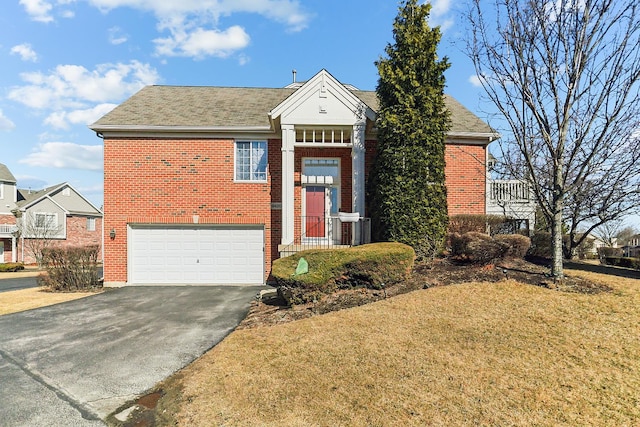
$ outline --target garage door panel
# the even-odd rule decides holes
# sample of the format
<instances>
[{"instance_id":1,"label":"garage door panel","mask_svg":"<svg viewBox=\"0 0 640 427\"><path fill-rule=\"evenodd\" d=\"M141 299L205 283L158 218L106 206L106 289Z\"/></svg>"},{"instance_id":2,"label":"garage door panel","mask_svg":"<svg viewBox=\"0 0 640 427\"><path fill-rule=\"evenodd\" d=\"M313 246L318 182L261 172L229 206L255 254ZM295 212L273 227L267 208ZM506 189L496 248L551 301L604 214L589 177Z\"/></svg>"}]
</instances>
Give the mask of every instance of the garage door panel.
<instances>
[{"instance_id":1,"label":"garage door panel","mask_svg":"<svg viewBox=\"0 0 640 427\"><path fill-rule=\"evenodd\" d=\"M262 227L212 226L189 227L173 226L166 227L144 226L132 226L129 245L130 275L129 282L136 284L262 284L264 272L264 231Z\"/></svg>"}]
</instances>

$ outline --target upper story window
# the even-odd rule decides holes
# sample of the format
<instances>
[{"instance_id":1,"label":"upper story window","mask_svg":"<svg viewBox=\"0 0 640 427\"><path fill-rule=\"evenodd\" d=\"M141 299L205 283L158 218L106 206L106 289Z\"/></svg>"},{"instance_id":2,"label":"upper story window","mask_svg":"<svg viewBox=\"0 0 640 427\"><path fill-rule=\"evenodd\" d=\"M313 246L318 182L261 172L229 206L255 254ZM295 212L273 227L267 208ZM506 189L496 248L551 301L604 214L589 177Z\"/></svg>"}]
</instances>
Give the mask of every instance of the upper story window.
<instances>
[{"instance_id":1,"label":"upper story window","mask_svg":"<svg viewBox=\"0 0 640 427\"><path fill-rule=\"evenodd\" d=\"M237 141L235 149L235 180L240 181L267 181L267 141Z\"/></svg>"},{"instance_id":2,"label":"upper story window","mask_svg":"<svg viewBox=\"0 0 640 427\"><path fill-rule=\"evenodd\" d=\"M43 229L52 230L57 227L57 213L35 213L35 227L39 229Z\"/></svg>"},{"instance_id":3,"label":"upper story window","mask_svg":"<svg viewBox=\"0 0 640 427\"><path fill-rule=\"evenodd\" d=\"M87 225L87 231L95 231L96 229L96 222L95 218L89 218L91 217L87 218L87 222L86 227Z\"/></svg>"}]
</instances>

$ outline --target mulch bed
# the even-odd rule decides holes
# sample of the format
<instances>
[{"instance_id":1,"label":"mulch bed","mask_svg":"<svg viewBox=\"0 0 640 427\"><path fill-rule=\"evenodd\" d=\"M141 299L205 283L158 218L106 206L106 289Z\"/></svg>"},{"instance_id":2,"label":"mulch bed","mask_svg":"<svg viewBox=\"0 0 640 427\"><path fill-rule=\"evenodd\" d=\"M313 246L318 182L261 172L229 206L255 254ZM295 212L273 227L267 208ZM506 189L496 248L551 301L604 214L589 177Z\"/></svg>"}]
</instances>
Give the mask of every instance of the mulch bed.
<instances>
[{"instance_id":1,"label":"mulch bed","mask_svg":"<svg viewBox=\"0 0 640 427\"><path fill-rule=\"evenodd\" d=\"M482 265L459 264L446 259L438 259L432 263L416 265L409 280L382 290L359 289L343 290L326 296L316 303L291 306L286 306L283 300L276 296L265 297L260 301L254 301L247 316L237 329L243 329L280 324L334 311L358 306L419 289L471 282L496 282L507 279L513 279L519 282L559 291L592 294L612 291L608 286L575 277L567 276L561 283L553 280L549 273L549 268L542 264L540 260L526 261L522 259L502 260L496 264Z\"/></svg>"}]
</instances>

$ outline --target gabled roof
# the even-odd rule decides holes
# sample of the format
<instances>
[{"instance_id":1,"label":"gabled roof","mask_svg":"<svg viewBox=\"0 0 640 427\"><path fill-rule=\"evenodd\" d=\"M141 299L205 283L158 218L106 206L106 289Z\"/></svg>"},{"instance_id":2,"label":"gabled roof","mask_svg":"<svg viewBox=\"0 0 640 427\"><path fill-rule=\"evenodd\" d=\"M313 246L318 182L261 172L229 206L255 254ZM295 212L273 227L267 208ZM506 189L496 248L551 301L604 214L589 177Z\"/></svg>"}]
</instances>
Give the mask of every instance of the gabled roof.
<instances>
[{"instance_id":1,"label":"gabled roof","mask_svg":"<svg viewBox=\"0 0 640 427\"><path fill-rule=\"evenodd\" d=\"M16 205L19 210L24 211L40 202L42 200L46 198L50 198L60 191L67 187L74 192L85 202L92 208L92 211L86 211L74 209L63 205L53 200L52 201L68 214L91 215L102 215L101 211L85 198L67 182L65 182L37 191L18 189L19 199Z\"/></svg>"},{"instance_id":2,"label":"gabled roof","mask_svg":"<svg viewBox=\"0 0 640 427\"><path fill-rule=\"evenodd\" d=\"M0 163L0 182L4 182L16 184L16 180L15 178L6 165Z\"/></svg>"},{"instance_id":3,"label":"gabled roof","mask_svg":"<svg viewBox=\"0 0 640 427\"><path fill-rule=\"evenodd\" d=\"M272 130L268 113L281 104L290 96L305 85L297 87L285 88L218 87L212 86L148 86L142 89L89 127L97 132L137 130L199 130L204 131L227 130ZM445 104L451 112L452 127L449 134L468 136L473 134L485 136L497 136L494 130L451 96L445 96ZM378 110L377 92L369 91L352 90L349 85L343 86L352 93L374 112Z\"/></svg>"}]
</instances>

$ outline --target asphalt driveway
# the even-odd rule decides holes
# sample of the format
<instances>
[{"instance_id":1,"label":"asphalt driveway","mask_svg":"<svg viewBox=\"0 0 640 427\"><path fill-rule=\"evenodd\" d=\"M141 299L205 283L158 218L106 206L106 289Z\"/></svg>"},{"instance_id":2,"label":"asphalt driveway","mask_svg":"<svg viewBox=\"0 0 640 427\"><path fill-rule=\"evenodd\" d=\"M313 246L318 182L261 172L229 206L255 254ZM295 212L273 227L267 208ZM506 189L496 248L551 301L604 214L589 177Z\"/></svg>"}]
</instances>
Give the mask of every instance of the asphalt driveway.
<instances>
[{"instance_id":1,"label":"asphalt driveway","mask_svg":"<svg viewBox=\"0 0 640 427\"><path fill-rule=\"evenodd\" d=\"M4 292L17 290L36 287L38 286L37 277L33 276L26 277L20 277L4 279L5 278L0 278L0 292Z\"/></svg>"},{"instance_id":2,"label":"asphalt driveway","mask_svg":"<svg viewBox=\"0 0 640 427\"><path fill-rule=\"evenodd\" d=\"M234 329L247 313L251 301L262 287L202 286L180 287L128 287L110 290L91 297L20 313L0 316L0 418L2 426L90 426L103 425L101 420L127 401L143 393L208 350Z\"/></svg>"}]
</instances>

